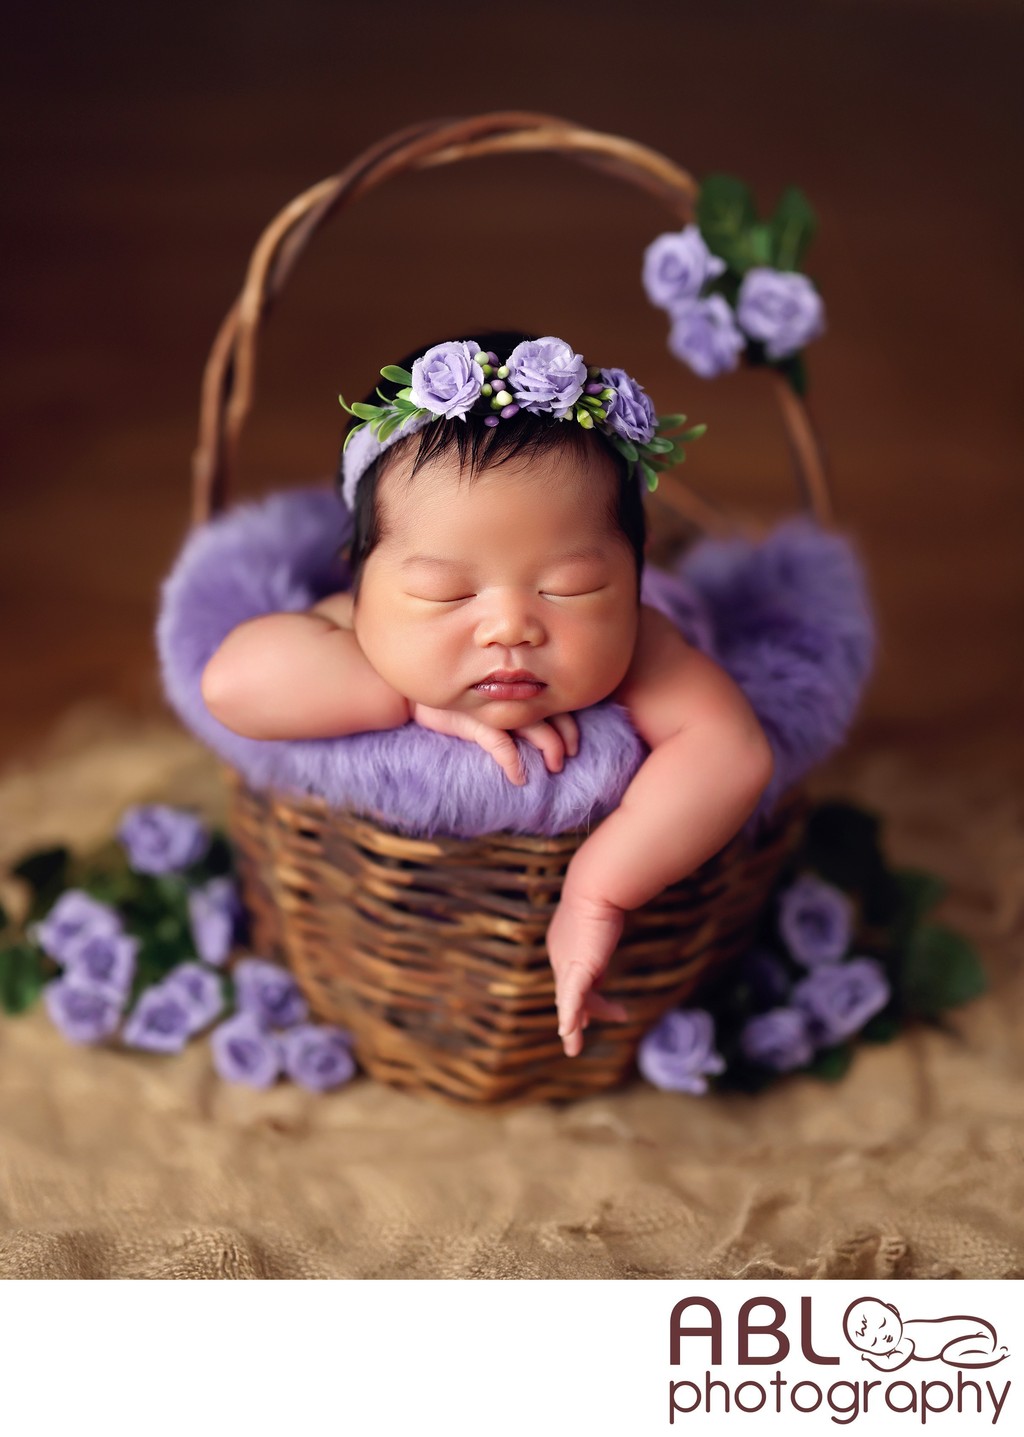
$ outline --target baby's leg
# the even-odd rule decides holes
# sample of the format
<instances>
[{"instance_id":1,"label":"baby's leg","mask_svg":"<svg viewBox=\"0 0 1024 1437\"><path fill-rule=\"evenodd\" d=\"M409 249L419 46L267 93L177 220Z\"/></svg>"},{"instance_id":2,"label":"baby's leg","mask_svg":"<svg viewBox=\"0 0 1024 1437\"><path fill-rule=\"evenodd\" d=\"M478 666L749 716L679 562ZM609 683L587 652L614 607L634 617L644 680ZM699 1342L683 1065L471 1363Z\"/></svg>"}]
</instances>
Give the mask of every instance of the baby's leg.
<instances>
[{"instance_id":1,"label":"baby's leg","mask_svg":"<svg viewBox=\"0 0 1024 1437\"><path fill-rule=\"evenodd\" d=\"M954 1339L944 1347L941 1354L942 1360L951 1365L966 1368L982 1368L996 1365L1009 1355L1006 1346L1001 1346L997 1354L992 1336L989 1332L980 1332Z\"/></svg>"}]
</instances>

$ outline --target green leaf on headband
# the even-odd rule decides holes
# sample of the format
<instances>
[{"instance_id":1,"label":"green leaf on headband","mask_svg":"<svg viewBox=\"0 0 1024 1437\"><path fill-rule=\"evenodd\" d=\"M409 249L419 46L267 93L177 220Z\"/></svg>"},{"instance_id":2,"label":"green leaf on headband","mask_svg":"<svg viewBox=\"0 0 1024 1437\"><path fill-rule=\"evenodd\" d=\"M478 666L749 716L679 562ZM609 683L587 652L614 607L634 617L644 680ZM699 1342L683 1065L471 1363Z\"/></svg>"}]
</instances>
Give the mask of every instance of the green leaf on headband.
<instances>
[{"instance_id":1,"label":"green leaf on headband","mask_svg":"<svg viewBox=\"0 0 1024 1437\"><path fill-rule=\"evenodd\" d=\"M707 431L707 424L699 424L675 436L676 442L683 442L695 440L700 437Z\"/></svg>"},{"instance_id":2,"label":"green leaf on headband","mask_svg":"<svg viewBox=\"0 0 1024 1437\"><path fill-rule=\"evenodd\" d=\"M806 198L798 188L790 186L783 192L770 223L772 242L772 261L777 269L788 271L798 269L805 251L817 229L817 217Z\"/></svg>"},{"instance_id":3,"label":"green leaf on headband","mask_svg":"<svg viewBox=\"0 0 1024 1437\"><path fill-rule=\"evenodd\" d=\"M387 418L378 429L377 434L379 441L383 443L391 434L405 422L405 416L398 414Z\"/></svg>"},{"instance_id":4,"label":"green leaf on headband","mask_svg":"<svg viewBox=\"0 0 1024 1437\"><path fill-rule=\"evenodd\" d=\"M658 486L658 477L656 472L652 465L645 460L640 460L640 466L646 482L649 492L655 492Z\"/></svg>"},{"instance_id":5,"label":"green leaf on headband","mask_svg":"<svg viewBox=\"0 0 1024 1437\"><path fill-rule=\"evenodd\" d=\"M375 420L383 412L380 407L366 403L356 402L350 408L350 412L356 416L369 422Z\"/></svg>"},{"instance_id":6,"label":"green leaf on headband","mask_svg":"<svg viewBox=\"0 0 1024 1437\"><path fill-rule=\"evenodd\" d=\"M685 423L687 418L686 414L674 414L659 417L656 427L658 431L673 429L678 427Z\"/></svg>"},{"instance_id":7,"label":"green leaf on headband","mask_svg":"<svg viewBox=\"0 0 1024 1437\"><path fill-rule=\"evenodd\" d=\"M671 452L675 446L671 439L656 436L649 440L644 447L648 451L658 454Z\"/></svg>"},{"instance_id":8,"label":"green leaf on headband","mask_svg":"<svg viewBox=\"0 0 1024 1437\"><path fill-rule=\"evenodd\" d=\"M710 249L738 273L744 273L752 264L750 245L747 238L747 231L756 224L757 217L753 198L748 186L737 177L725 174L707 176L702 182L696 208L697 220L701 234Z\"/></svg>"},{"instance_id":9,"label":"green leaf on headband","mask_svg":"<svg viewBox=\"0 0 1024 1437\"><path fill-rule=\"evenodd\" d=\"M412 376L410 372L400 366L394 365L386 365L380 371L382 376L392 382L400 385L407 386L411 384L412 380Z\"/></svg>"},{"instance_id":10,"label":"green leaf on headband","mask_svg":"<svg viewBox=\"0 0 1024 1437\"><path fill-rule=\"evenodd\" d=\"M395 400L408 401L413 401L412 389L407 387L400 390Z\"/></svg>"},{"instance_id":11,"label":"green leaf on headband","mask_svg":"<svg viewBox=\"0 0 1024 1437\"><path fill-rule=\"evenodd\" d=\"M623 456L630 463L635 463L640 457L638 449L634 443L620 435L614 435L612 438L613 445Z\"/></svg>"},{"instance_id":12,"label":"green leaf on headband","mask_svg":"<svg viewBox=\"0 0 1024 1437\"><path fill-rule=\"evenodd\" d=\"M353 426L349 431L345 439L342 452L344 453L354 435L361 430L365 429L367 426L365 422Z\"/></svg>"}]
</instances>

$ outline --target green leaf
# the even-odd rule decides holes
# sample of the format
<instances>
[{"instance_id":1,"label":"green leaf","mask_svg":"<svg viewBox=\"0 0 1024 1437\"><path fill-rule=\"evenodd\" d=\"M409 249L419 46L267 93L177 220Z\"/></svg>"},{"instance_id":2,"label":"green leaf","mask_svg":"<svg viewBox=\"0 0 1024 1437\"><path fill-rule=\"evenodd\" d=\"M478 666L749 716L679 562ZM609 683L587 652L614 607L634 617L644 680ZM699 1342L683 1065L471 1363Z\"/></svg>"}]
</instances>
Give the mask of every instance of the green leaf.
<instances>
[{"instance_id":1,"label":"green leaf","mask_svg":"<svg viewBox=\"0 0 1024 1437\"><path fill-rule=\"evenodd\" d=\"M350 406L350 410L355 416L368 422L376 420L381 413L381 407L361 402L357 402Z\"/></svg>"},{"instance_id":2,"label":"green leaf","mask_svg":"<svg viewBox=\"0 0 1024 1437\"><path fill-rule=\"evenodd\" d=\"M645 460L640 460L640 466L646 481L648 491L653 493L657 490L658 484L658 477L656 471L649 462Z\"/></svg>"},{"instance_id":3,"label":"green leaf","mask_svg":"<svg viewBox=\"0 0 1024 1437\"><path fill-rule=\"evenodd\" d=\"M46 981L47 968L45 959L39 950L26 943L21 943L0 950L0 1007L9 1015L18 1015L26 1011L37 999Z\"/></svg>"},{"instance_id":4,"label":"green leaf","mask_svg":"<svg viewBox=\"0 0 1024 1437\"><path fill-rule=\"evenodd\" d=\"M835 1082L842 1078L849 1069L853 1054L851 1045L847 1043L819 1051L810 1065L801 1071L820 1078L826 1081Z\"/></svg>"},{"instance_id":5,"label":"green leaf","mask_svg":"<svg viewBox=\"0 0 1024 1437\"><path fill-rule=\"evenodd\" d=\"M342 452L344 453L355 434L361 430L365 429L367 426L365 422L355 425L350 429L345 439Z\"/></svg>"},{"instance_id":6,"label":"green leaf","mask_svg":"<svg viewBox=\"0 0 1024 1437\"><path fill-rule=\"evenodd\" d=\"M770 233L772 253L771 263L779 270L797 270L807 248L817 229L817 216L804 195L798 188L790 186L783 192L770 223Z\"/></svg>"},{"instance_id":7,"label":"green leaf","mask_svg":"<svg viewBox=\"0 0 1024 1437\"><path fill-rule=\"evenodd\" d=\"M756 211L752 195L747 185L736 177L724 174L715 174L705 178L701 185L696 210L699 229L709 248L741 274L751 267L752 261L746 232L756 223Z\"/></svg>"},{"instance_id":8,"label":"green leaf","mask_svg":"<svg viewBox=\"0 0 1024 1437\"><path fill-rule=\"evenodd\" d=\"M685 444L694 439L698 439L709 431L707 424L695 424L692 429L684 429L682 433L675 435L675 440L677 444Z\"/></svg>"},{"instance_id":9,"label":"green leaf","mask_svg":"<svg viewBox=\"0 0 1024 1437\"><path fill-rule=\"evenodd\" d=\"M687 416L684 414L672 414L658 417L657 430L660 432L666 430L677 428L686 422Z\"/></svg>"},{"instance_id":10,"label":"green leaf","mask_svg":"<svg viewBox=\"0 0 1024 1437\"><path fill-rule=\"evenodd\" d=\"M656 454L672 452L675 446L672 440L667 438L655 436L643 446L645 450Z\"/></svg>"},{"instance_id":11,"label":"green leaf","mask_svg":"<svg viewBox=\"0 0 1024 1437\"><path fill-rule=\"evenodd\" d=\"M388 438L396 429L406 422L406 416L402 414L395 414L386 419L380 426L377 432L378 439L382 442Z\"/></svg>"},{"instance_id":12,"label":"green leaf","mask_svg":"<svg viewBox=\"0 0 1024 1437\"><path fill-rule=\"evenodd\" d=\"M640 456L636 444L620 435L615 435L612 442L619 451L626 459L629 463L636 463Z\"/></svg>"},{"instance_id":13,"label":"green leaf","mask_svg":"<svg viewBox=\"0 0 1024 1437\"><path fill-rule=\"evenodd\" d=\"M763 266L772 264L773 238L769 225L759 223L750 228L746 237L746 250L749 255L752 265Z\"/></svg>"},{"instance_id":14,"label":"green leaf","mask_svg":"<svg viewBox=\"0 0 1024 1437\"><path fill-rule=\"evenodd\" d=\"M895 1013L888 1008L871 1018L861 1031L859 1036L869 1043L883 1044L892 1041L901 1032L901 1025Z\"/></svg>"},{"instance_id":15,"label":"green leaf","mask_svg":"<svg viewBox=\"0 0 1024 1437\"><path fill-rule=\"evenodd\" d=\"M412 381L412 375L408 370L396 365L386 365L380 371L381 375L393 383L405 386L411 385Z\"/></svg>"},{"instance_id":16,"label":"green leaf","mask_svg":"<svg viewBox=\"0 0 1024 1437\"><path fill-rule=\"evenodd\" d=\"M904 1003L911 1013L925 1017L936 1017L943 1009L963 1005L987 990L987 980L975 949L963 936L941 924L921 924L912 935L899 978Z\"/></svg>"}]
</instances>

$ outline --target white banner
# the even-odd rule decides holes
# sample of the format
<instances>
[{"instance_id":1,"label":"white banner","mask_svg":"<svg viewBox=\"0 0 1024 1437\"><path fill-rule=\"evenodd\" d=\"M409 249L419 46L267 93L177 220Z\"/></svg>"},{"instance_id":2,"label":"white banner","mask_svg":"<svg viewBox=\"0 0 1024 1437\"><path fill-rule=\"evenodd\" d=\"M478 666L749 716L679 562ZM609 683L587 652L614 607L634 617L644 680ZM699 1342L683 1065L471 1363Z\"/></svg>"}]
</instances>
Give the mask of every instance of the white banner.
<instances>
[{"instance_id":1,"label":"white banner","mask_svg":"<svg viewBox=\"0 0 1024 1437\"><path fill-rule=\"evenodd\" d=\"M677 1432L812 1435L844 1428L896 1435L923 1429L951 1434L987 1431L1020 1432L1024 1318L1018 1282L885 1281L673 1281L484 1282L8 1283L0 1287L5 1429L29 1434L99 1426L109 1436L241 1432L247 1437L313 1427L317 1436L442 1433L449 1437L545 1437L554 1431L630 1437Z\"/></svg>"}]
</instances>

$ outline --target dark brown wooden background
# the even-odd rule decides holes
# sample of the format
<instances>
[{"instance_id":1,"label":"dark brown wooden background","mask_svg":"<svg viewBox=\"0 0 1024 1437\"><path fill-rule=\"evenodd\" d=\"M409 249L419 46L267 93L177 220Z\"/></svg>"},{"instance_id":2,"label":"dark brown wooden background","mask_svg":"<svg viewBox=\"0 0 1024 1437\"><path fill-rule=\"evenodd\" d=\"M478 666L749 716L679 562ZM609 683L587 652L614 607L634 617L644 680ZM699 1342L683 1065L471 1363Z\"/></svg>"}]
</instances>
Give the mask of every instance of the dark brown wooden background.
<instances>
[{"instance_id":1,"label":"dark brown wooden background","mask_svg":"<svg viewBox=\"0 0 1024 1437\"><path fill-rule=\"evenodd\" d=\"M7 27L1 130L7 154L2 292L4 347L0 543L0 759L23 758L70 703L104 695L146 713L162 706L151 637L159 585L187 531L189 467L202 362L259 231L285 202L386 132L417 119L505 108L539 109L644 141L700 175L722 169L747 178L765 210L791 181L808 193L822 222L807 264L827 300L829 335L808 350L814 418L828 443L838 509L872 571L882 636L881 659L856 739L1014 729L1024 710L1024 533L1020 454L1021 306L1020 14L1013 4L868 3L573 4L382 5L232 4L25 8ZM364 390L378 365L415 344L487 324L518 325L567 336L589 356L630 369L660 405L710 422L685 472L704 493L769 518L793 504L786 447L760 375L702 382L664 349L664 318L645 303L638 277L643 246L667 224L654 203L566 161L521 157L417 176L379 192L321 236L271 322L245 460L244 492L255 494L329 472L341 430L336 395ZM658 509L654 521L668 544L674 520Z\"/></svg>"}]
</instances>

